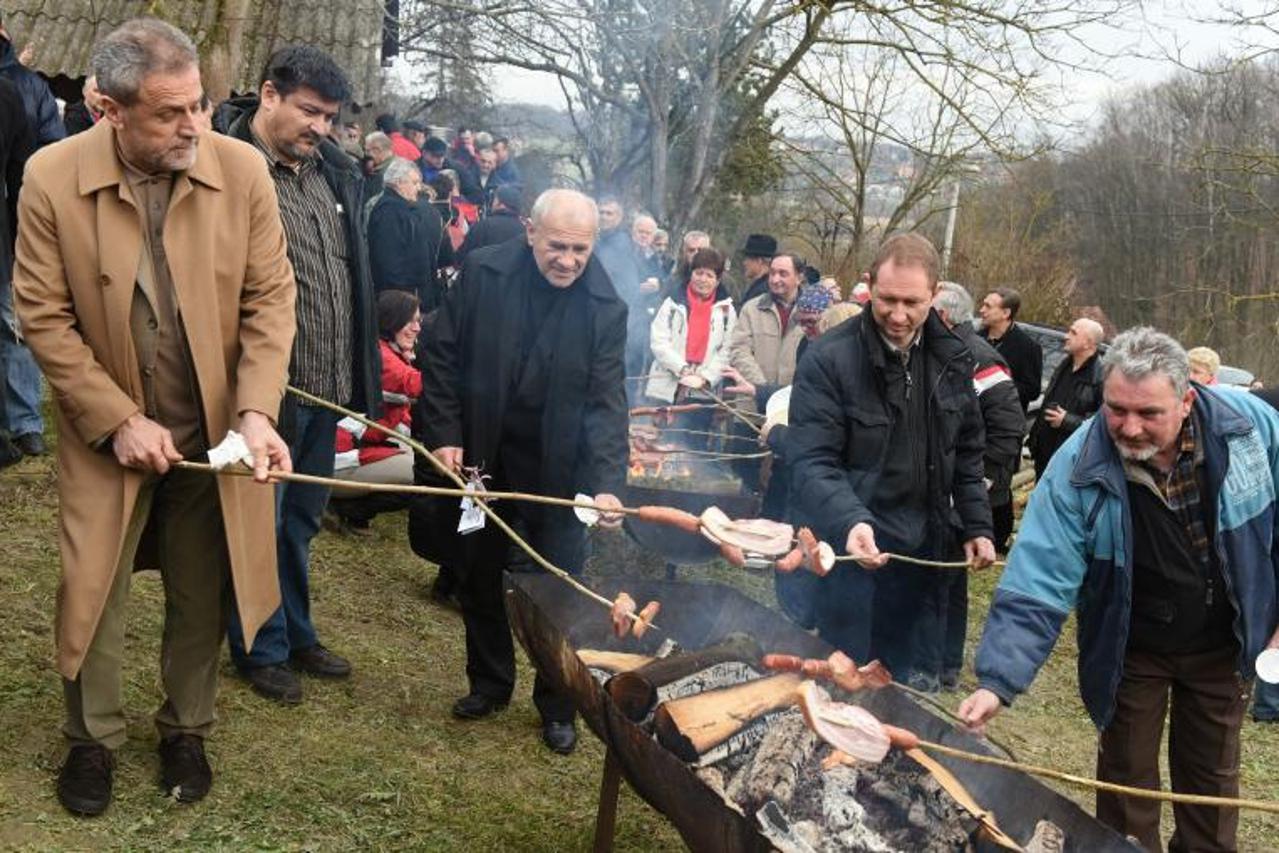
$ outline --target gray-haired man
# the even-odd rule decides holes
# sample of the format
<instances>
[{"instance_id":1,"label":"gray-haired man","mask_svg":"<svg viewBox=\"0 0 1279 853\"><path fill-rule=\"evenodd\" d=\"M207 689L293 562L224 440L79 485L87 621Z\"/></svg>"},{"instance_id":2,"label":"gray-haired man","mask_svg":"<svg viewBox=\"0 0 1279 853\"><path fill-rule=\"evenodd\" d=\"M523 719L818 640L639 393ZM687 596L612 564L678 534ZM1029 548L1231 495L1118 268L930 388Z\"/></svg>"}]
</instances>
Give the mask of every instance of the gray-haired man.
<instances>
[{"instance_id":1,"label":"gray-haired man","mask_svg":"<svg viewBox=\"0 0 1279 853\"><path fill-rule=\"evenodd\" d=\"M1096 775L1103 781L1159 789L1159 751L1165 718L1170 712L1169 763L1175 792L1237 797L1241 725L1257 655L1266 647L1279 647L1275 521L1279 468L1279 414L1252 395L1216 391L1189 383L1187 354L1173 339L1146 327L1120 334L1103 359L1103 413L1076 431L1054 455L1032 495L1011 558L995 594L975 666L980 686L959 708L962 719L978 729L1028 687L1049 654L1071 609L1078 609L1079 681L1083 701L1100 734ZM1236 850L1237 810L1178 804L1170 850ZM1159 802L1098 793L1097 817L1150 850L1161 850Z\"/></svg>"}]
</instances>

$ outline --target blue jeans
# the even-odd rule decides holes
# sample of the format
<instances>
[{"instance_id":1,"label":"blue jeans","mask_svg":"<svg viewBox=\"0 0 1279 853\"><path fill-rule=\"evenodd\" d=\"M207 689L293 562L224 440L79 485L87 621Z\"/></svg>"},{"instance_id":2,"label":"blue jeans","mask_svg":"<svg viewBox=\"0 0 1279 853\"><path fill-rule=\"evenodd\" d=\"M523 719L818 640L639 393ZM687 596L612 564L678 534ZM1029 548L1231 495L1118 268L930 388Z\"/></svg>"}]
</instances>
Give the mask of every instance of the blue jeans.
<instances>
[{"instance_id":1,"label":"blue jeans","mask_svg":"<svg viewBox=\"0 0 1279 853\"><path fill-rule=\"evenodd\" d=\"M286 663L291 653L314 647L318 641L311 620L309 590L309 551L311 541L321 527L321 518L329 496L329 488L307 484L285 483L276 486L276 526L278 571L282 605L258 630L251 653L246 653L237 609L233 608L228 637L233 663L242 670ZM295 436L289 446L294 472L326 477L333 476L337 415L324 408L298 405Z\"/></svg>"},{"instance_id":2,"label":"blue jeans","mask_svg":"<svg viewBox=\"0 0 1279 853\"><path fill-rule=\"evenodd\" d=\"M1253 717L1259 721L1279 721L1279 685L1265 683L1258 679L1256 683L1255 696L1253 708Z\"/></svg>"},{"instance_id":3,"label":"blue jeans","mask_svg":"<svg viewBox=\"0 0 1279 853\"><path fill-rule=\"evenodd\" d=\"M4 366L3 387L7 423L0 423L0 429L8 429L14 436L43 433L43 422L40 410L42 387L41 373L29 349L17 337L11 284L6 270L0 276L4 283L0 287L0 363Z\"/></svg>"}]
</instances>

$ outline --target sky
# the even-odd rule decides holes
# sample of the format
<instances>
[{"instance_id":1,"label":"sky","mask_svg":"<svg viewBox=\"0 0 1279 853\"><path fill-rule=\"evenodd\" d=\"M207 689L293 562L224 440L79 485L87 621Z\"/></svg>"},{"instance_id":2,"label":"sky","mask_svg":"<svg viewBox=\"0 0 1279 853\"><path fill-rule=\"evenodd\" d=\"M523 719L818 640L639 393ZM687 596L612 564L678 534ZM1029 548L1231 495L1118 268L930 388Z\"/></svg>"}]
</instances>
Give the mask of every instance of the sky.
<instances>
[{"instance_id":1,"label":"sky","mask_svg":"<svg viewBox=\"0 0 1279 853\"><path fill-rule=\"evenodd\" d=\"M1064 92L1063 116L1070 122L1086 126L1108 98L1135 87L1152 84L1176 72L1180 63L1192 66L1223 54L1238 55L1247 39L1237 29L1207 22L1225 16L1224 1L1250 12L1278 5L1272 0L1153 0L1134 5L1134 11L1111 26L1095 25L1078 31L1081 41L1094 47L1102 56L1089 56L1083 48L1065 48L1061 58L1101 66L1095 71L1062 70L1056 74ZM564 104L559 88L547 74L502 68L492 76L497 101L522 102L560 107ZM1269 34L1251 33L1250 41L1263 44L1266 37L1279 49L1279 38Z\"/></svg>"}]
</instances>

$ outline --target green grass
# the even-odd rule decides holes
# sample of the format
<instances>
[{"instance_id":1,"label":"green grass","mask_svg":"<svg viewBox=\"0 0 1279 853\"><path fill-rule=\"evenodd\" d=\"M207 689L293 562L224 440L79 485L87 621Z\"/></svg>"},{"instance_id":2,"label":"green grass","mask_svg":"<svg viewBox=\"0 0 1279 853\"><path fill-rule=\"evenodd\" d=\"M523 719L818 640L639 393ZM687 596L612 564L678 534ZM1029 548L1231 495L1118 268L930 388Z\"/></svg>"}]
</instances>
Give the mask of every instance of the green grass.
<instances>
[{"instance_id":1,"label":"green grass","mask_svg":"<svg viewBox=\"0 0 1279 853\"><path fill-rule=\"evenodd\" d=\"M304 705L283 709L252 694L224 663L218 727L208 746L216 780L208 801L180 808L157 790L156 737L149 718L160 701L157 661L162 597L156 574L136 575L130 605L125 691L130 740L118 753L115 802L105 816L87 821L64 814L53 794L53 779L62 756L61 694L53 660L52 620L58 572L54 465L49 460L28 460L0 475L0 747L0 849L381 850L385 849L570 851L590 848L604 750L584 729L580 749L570 758L555 757L541 747L530 691L531 673L521 656L520 682L511 709L485 722L462 724L449 718L449 704L465 691L462 627L458 614L429 603L423 593L434 571L406 548L403 516L379 517L372 539L339 538L324 532L315 543L312 607L324 642L352 659L356 672L350 682L307 681ZM994 732L1023 758L1085 775L1092 773L1094 735L1075 694L1073 628L1029 695L996 722ZM682 846L671 825L624 787L618 820L618 850L672 850ZM1279 783L1279 727L1248 725L1245 734L1245 795L1274 798ZM684 571L684 577L735 583L757 599L772 603L768 578L710 568ZM1240 843L1248 850L1279 848L1279 819L1244 815ZM982 575L974 585L973 612L983 613L994 577ZM652 576L661 572L655 560L628 562L628 571Z\"/></svg>"}]
</instances>

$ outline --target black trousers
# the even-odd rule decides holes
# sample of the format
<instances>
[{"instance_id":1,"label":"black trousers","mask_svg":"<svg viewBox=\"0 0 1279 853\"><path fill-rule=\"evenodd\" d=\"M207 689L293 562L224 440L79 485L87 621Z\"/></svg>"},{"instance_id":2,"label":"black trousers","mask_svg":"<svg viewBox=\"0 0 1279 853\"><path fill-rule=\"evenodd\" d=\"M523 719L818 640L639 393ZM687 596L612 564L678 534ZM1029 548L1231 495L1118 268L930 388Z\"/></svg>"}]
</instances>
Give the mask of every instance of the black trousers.
<instances>
[{"instance_id":1,"label":"black trousers","mask_svg":"<svg viewBox=\"0 0 1279 853\"><path fill-rule=\"evenodd\" d=\"M509 572L541 571L491 520L484 529L464 538L464 558L458 570L460 584L458 590L465 628L467 656L466 670L471 692L508 702L515 688L516 673L513 638L504 605ZM497 512L536 550L554 564L575 575L581 572L585 557L585 529L568 510L508 502L493 505ZM539 672L533 685L533 700L544 722L572 722L576 713L570 697L557 691Z\"/></svg>"},{"instance_id":2,"label":"black trousers","mask_svg":"<svg viewBox=\"0 0 1279 853\"><path fill-rule=\"evenodd\" d=\"M994 537L993 543L997 552L1001 554L1007 554L1008 541L1012 533L1014 525L1014 511L1012 502L1010 497L1006 502L991 507Z\"/></svg>"}]
</instances>

